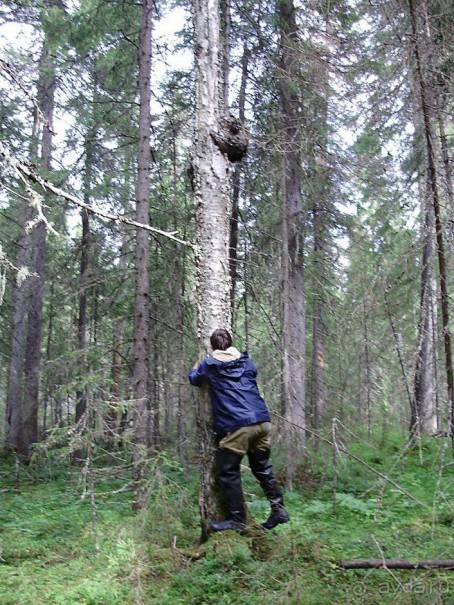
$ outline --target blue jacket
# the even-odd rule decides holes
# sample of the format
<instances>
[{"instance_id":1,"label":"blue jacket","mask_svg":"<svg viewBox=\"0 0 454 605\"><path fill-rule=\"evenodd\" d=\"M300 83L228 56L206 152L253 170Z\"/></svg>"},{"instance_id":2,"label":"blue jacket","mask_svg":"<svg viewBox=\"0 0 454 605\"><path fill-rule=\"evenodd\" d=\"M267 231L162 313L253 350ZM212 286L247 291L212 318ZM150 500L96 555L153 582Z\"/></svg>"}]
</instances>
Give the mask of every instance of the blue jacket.
<instances>
[{"instance_id":1,"label":"blue jacket","mask_svg":"<svg viewBox=\"0 0 454 605\"><path fill-rule=\"evenodd\" d=\"M201 362L197 370L191 370L188 375L189 380L193 386L201 386L208 382L211 388L211 397L215 428L218 435L223 435L239 428L261 422L270 422L270 416L264 400L260 395L256 381L257 371L254 363L247 352L243 352L239 359L223 362L211 357Z\"/></svg>"}]
</instances>

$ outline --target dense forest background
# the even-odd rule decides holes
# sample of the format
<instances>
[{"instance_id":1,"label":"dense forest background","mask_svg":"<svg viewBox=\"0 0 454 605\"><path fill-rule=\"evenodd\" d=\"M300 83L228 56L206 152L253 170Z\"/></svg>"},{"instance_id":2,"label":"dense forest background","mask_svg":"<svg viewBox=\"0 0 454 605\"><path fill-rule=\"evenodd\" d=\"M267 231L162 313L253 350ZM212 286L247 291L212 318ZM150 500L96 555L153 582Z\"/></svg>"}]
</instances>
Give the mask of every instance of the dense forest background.
<instances>
[{"instance_id":1,"label":"dense forest background","mask_svg":"<svg viewBox=\"0 0 454 605\"><path fill-rule=\"evenodd\" d=\"M222 152L228 162L228 207L219 223L228 225L227 290L219 284L236 347L249 350L259 370L259 387L272 413L277 465L289 494L306 484L325 457L339 456L351 445L359 458L392 442L394 454L413 451L423 466L425 446L452 454L454 380L451 343L454 227L452 143L454 7L446 0L226 1L207 3L205 10L218 12L220 28L218 111L248 138L247 153ZM94 493L89 477L121 475L122 482L111 489L125 493L135 508L147 508L162 466L181 469L183 484L200 460L201 409L185 374L205 352L200 318L217 288L202 287L200 256L207 212L197 196L203 151L197 145L201 112L197 88L203 43L193 43L201 3L115 0L42 0L35 2L7 0L0 9L0 154L2 158L0 207L0 437L5 455L5 475L17 482L43 476L57 459L82 473ZM452 465L436 455L435 475L452 472Z\"/></svg>"}]
</instances>

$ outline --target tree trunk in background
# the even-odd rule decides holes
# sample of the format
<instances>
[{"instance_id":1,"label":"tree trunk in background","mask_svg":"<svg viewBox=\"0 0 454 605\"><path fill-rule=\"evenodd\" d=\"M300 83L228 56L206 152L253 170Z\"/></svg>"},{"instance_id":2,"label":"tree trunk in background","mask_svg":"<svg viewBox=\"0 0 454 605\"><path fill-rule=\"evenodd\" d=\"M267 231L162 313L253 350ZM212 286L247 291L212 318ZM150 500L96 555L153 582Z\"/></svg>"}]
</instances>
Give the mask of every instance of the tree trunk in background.
<instances>
[{"instance_id":1,"label":"tree trunk in background","mask_svg":"<svg viewBox=\"0 0 454 605\"><path fill-rule=\"evenodd\" d=\"M222 70L220 74L220 85L222 90L220 94L220 107L222 113L228 114L229 110L229 91L230 69L230 51L231 47L230 43L231 21L231 0L219 0L220 4L220 62L222 66Z\"/></svg>"},{"instance_id":2,"label":"tree trunk in background","mask_svg":"<svg viewBox=\"0 0 454 605\"><path fill-rule=\"evenodd\" d=\"M167 369L170 365L167 355L166 357L162 359L160 368L161 372L161 376L163 408L164 424L161 434L160 448L167 450L168 446L173 443L172 432L174 412L174 407L173 386L170 375Z\"/></svg>"},{"instance_id":3,"label":"tree trunk in background","mask_svg":"<svg viewBox=\"0 0 454 605\"><path fill-rule=\"evenodd\" d=\"M113 347L111 373L112 387L109 400L109 406L106 421L106 428L107 438L115 442L118 435L117 431L118 417L118 405L121 399L122 391L122 375L123 359L122 355L123 345L123 340L124 320L121 318L115 323L113 337ZM127 268L127 259L126 255L127 243L127 235L123 234L120 252L119 270L123 275ZM127 179L126 184L125 199L128 199L128 195L129 189ZM120 298L124 299L124 293L122 293Z\"/></svg>"},{"instance_id":4,"label":"tree trunk in background","mask_svg":"<svg viewBox=\"0 0 454 605\"><path fill-rule=\"evenodd\" d=\"M55 306L54 301L55 285L55 281L53 278L50 284L48 320L46 351L46 363L50 363L52 352L52 348L51 346L53 334L53 329L55 317ZM47 430L47 422L49 414L49 401L52 396L52 392L54 388L53 381L50 380L48 374L46 377L46 383L43 390L43 402L42 435L45 435Z\"/></svg>"},{"instance_id":5,"label":"tree trunk in background","mask_svg":"<svg viewBox=\"0 0 454 605\"><path fill-rule=\"evenodd\" d=\"M243 296L244 314L244 330L245 346L245 350L249 350L250 333L249 318L249 275L248 268L249 258L246 237L244 243L244 267L243 272L244 292Z\"/></svg>"},{"instance_id":6,"label":"tree trunk in background","mask_svg":"<svg viewBox=\"0 0 454 605\"><path fill-rule=\"evenodd\" d=\"M79 380L84 381L89 371L87 364L86 354L87 326L87 295L89 274L90 252L90 223L88 211L82 209L81 214L82 232L80 250L81 253L79 275L79 301L77 325L77 342L78 358ZM94 136L94 133L88 131L85 136L85 152L84 185L84 203L90 205L91 197L90 192L92 184L93 144L90 139ZM76 394L75 423L77 424L83 417L87 409L87 388L85 384L77 389ZM74 462L81 462L85 456L83 449L76 449L73 454L73 458ZM88 418L85 423L87 427Z\"/></svg>"},{"instance_id":7,"label":"tree trunk in background","mask_svg":"<svg viewBox=\"0 0 454 605\"><path fill-rule=\"evenodd\" d=\"M450 413L450 429L453 451L454 449L454 375L449 314L449 292L447 278L447 267L439 191L437 180L436 159L434 144L434 138L428 99L427 85L423 68L417 15L414 0L408 0L409 12L411 22L413 53L416 72L416 80L419 88L420 102L420 110L422 115L423 131L425 145L427 168L431 197L435 219L435 229L440 282L441 308L446 370L448 405Z\"/></svg>"},{"instance_id":8,"label":"tree trunk in background","mask_svg":"<svg viewBox=\"0 0 454 605\"><path fill-rule=\"evenodd\" d=\"M449 202L449 212L454 215L454 198L452 172L451 164L453 163L449 153L450 148L449 146L444 117L448 110L446 106L447 102L443 95L436 94L436 101L437 119L440 136L440 142L441 154L444 171L444 179L447 198Z\"/></svg>"},{"instance_id":9,"label":"tree trunk in background","mask_svg":"<svg viewBox=\"0 0 454 605\"><path fill-rule=\"evenodd\" d=\"M81 212L82 229L81 244L80 277L80 286L77 341L77 346L79 353L79 365L81 378L85 377L88 371L86 364L86 355L85 351L86 345L87 321L87 296L89 272L90 232L90 227L89 214L84 208ZM93 132L87 132L85 144L84 196L84 203L90 206L92 179L93 145L91 139L95 136ZM79 422L86 410L87 400L86 386L78 390L76 394L76 400L75 423Z\"/></svg>"},{"instance_id":10,"label":"tree trunk in background","mask_svg":"<svg viewBox=\"0 0 454 605\"><path fill-rule=\"evenodd\" d=\"M447 32L441 33L437 26L426 2L423 2L419 7L422 13L424 38L424 47L426 56L428 81L427 85L431 109L431 113L434 117L434 122L438 127L439 137L434 141L440 145L435 145L438 150L439 160L443 167L440 179L447 201L446 211L452 216L454 212L454 198L450 152L450 148L447 136L445 118L450 116L449 95L449 78L438 63L437 58L443 53L448 56L449 50L444 39ZM447 227L453 235L454 231L452 221L450 221Z\"/></svg>"},{"instance_id":11,"label":"tree trunk in background","mask_svg":"<svg viewBox=\"0 0 454 605\"><path fill-rule=\"evenodd\" d=\"M283 323L282 334L283 356L283 390L286 424L286 445L287 449L286 472L286 488L292 490L294 463L305 450L305 318L304 295L304 225L301 192L301 135L300 120L301 102L298 92L298 39L293 0L281 0L278 4L281 55L279 89L282 136L282 163L281 196L283 208L283 253L282 269L283 291Z\"/></svg>"},{"instance_id":12,"label":"tree trunk in background","mask_svg":"<svg viewBox=\"0 0 454 605\"><path fill-rule=\"evenodd\" d=\"M439 367L437 343L439 336L438 321L438 283L435 275L432 275L431 284L431 315L432 319L431 323L432 329L432 341L434 345L432 352L432 358L431 362L433 373L434 402L436 413L436 426L438 431L442 428L442 424L440 398L440 386L438 377L439 371Z\"/></svg>"},{"instance_id":13,"label":"tree trunk in background","mask_svg":"<svg viewBox=\"0 0 454 605\"><path fill-rule=\"evenodd\" d=\"M326 401L325 384L325 340L324 317L325 309L322 280L326 270L325 255L326 233L325 234L326 214L321 202L315 201L313 209L313 222L314 238L313 251L314 255L313 272L313 294L314 298L313 319L313 357L312 361L313 371L312 393L313 425L316 431L320 426L325 414Z\"/></svg>"},{"instance_id":14,"label":"tree trunk in background","mask_svg":"<svg viewBox=\"0 0 454 605\"><path fill-rule=\"evenodd\" d=\"M194 187L194 199L196 208L197 248L198 333L201 358L210 350L209 337L216 328L231 329L229 257L229 223L230 213L228 159L215 144L210 133L217 129L222 104L220 100L220 32L218 0L193 0L196 102L195 132L193 149ZM220 511L220 503L215 487L215 472L214 463L215 445L211 405L208 389L204 387L198 396L197 415L199 433L201 482L199 500L202 529L202 540L206 539L209 531L209 523Z\"/></svg>"},{"instance_id":15,"label":"tree trunk in background","mask_svg":"<svg viewBox=\"0 0 454 605\"><path fill-rule=\"evenodd\" d=\"M46 225L40 220L29 235L23 234L20 244L19 263L28 262L30 277L17 288L13 326L13 350L10 368L8 394L8 404L9 445L22 456L26 463L30 457L30 446L38 441L38 416L41 349L42 319L46 241ZM52 124L55 88L55 67L45 40L39 64L39 78L37 88L38 109L35 114L32 154L44 171L50 171L52 150ZM24 228L33 214L25 211Z\"/></svg>"},{"instance_id":16,"label":"tree trunk in background","mask_svg":"<svg viewBox=\"0 0 454 605\"><path fill-rule=\"evenodd\" d=\"M313 181L309 194L312 198L313 224L313 253L312 276L313 310L312 376L312 403L313 425L317 432L325 416L326 402L325 353L325 342L326 288L328 268L329 240L329 209L331 209L330 170L327 159L329 155L328 150L328 108L330 96L329 75L329 64L331 56L331 51L328 47L323 49L328 58L320 57L318 92L313 101L313 119L316 126L316 141L310 141L311 147L310 155L314 157L313 174ZM328 41L331 33L331 25L329 21L329 14L325 14L326 37ZM314 443L318 444L316 436Z\"/></svg>"},{"instance_id":17,"label":"tree trunk in background","mask_svg":"<svg viewBox=\"0 0 454 605\"><path fill-rule=\"evenodd\" d=\"M182 292L183 285L179 261L175 266L175 278L177 287L175 293L175 304L177 312L177 328L180 338L180 345L177 355L177 366L178 370L177 377L178 382L177 391L177 450L179 458L186 466L187 462L187 438L185 400L185 385L187 380L186 376L184 336L184 292Z\"/></svg>"},{"instance_id":18,"label":"tree trunk in background","mask_svg":"<svg viewBox=\"0 0 454 605\"><path fill-rule=\"evenodd\" d=\"M6 402L6 449L18 451L23 448L20 443L21 437L21 411L23 399L24 377L24 360L26 343L29 278L26 273L20 280L15 282L13 299L14 311L12 320L11 339L11 355L9 367ZM30 272L31 252L30 234L27 227L33 216L33 211L31 205L27 204L25 209L20 214L21 223L18 244L18 256L16 262L19 271ZM35 107L33 128L30 147L30 162L38 163L41 116L39 110Z\"/></svg>"},{"instance_id":19,"label":"tree trunk in background","mask_svg":"<svg viewBox=\"0 0 454 605\"><path fill-rule=\"evenodd\" d=\"M106 420L107 430L107 435L109 439L115 440L117 425L117 413L118 403L121 397L122 358L123 338L123 326L121 321L118 321L114 328L113 348L111 372L112 386L110 397L108 415Z\"/></svg>"},{"instance_id":20,"label":"tree trunk in background","mask_svg":"<svg viewBox=\"0 0 454 605\"><path fill-rule=\"evenodd\" d=\"M423 433L434 433L437 429L437 419L434 386L434 329L433 322L432 261L433 239L432 232L433 228L432 211L429 197L430 193L429 187L425 198L424 243L423 248L421 274L420 317L418 328L418 345L414 381L414 402L411 410L410 435L419 435Z\"/></svg>"},{"instance_id":21,"label":"tree trunk in background","mask_svg":"<svg viewBox=\"0 0 454 605\"><path fill-rule=\"evenodd\" d=\"M38 441L38 421L39 391L41 356L42 314L44 287L45 254L46 248L46 227L45 223L39 223L32 235L32 262L31 269L34 274L30 281L30 289L31 297L28 316L28 329L24 371L24 398L22 408L22 441L23 447L21 454L27 459L30 454L30 446Z\"/></svg>"},{"instance_id":22,"label":"tree trunk in background","mask_svg":"<svg viewBox=\"0 0 454 605\"><path fill-rule=\"evenodd\" d=\"M238 260L238 252L239 214L239 203L240 193L241 175L243 171L242 165L238 163L235 166L232 181L232 209L230 221L230 228L229 257L231 284L232 282L231 293L231 299L232 317L234 317L235 301L235 293L238 274L237 268ZM242 60L242 71L239 95L239 119L244 125L245 115L246 90L250 53L249 49L245 43Z\"/></svg>"},{"instance_id":23,"label":"tree trunk in background","mask_svg":"<svg viewBox=\"0 0 454 605\"><path fill-rule=\"evenodd\" d=\"M14 308L11 333L11 357L9 366L6 405L6 448L18 451L22 449L20 442L21 438L21 410L23 398L24 363L27 317L27 307L29 279L25 276L20 282L15 284L13 300ZM29 270L31 252L30 235L25 227L31 218L31 206L27 205L23 215L20 238L18 242L19 251L16 264L19 269Z\"/></svg>"},{"instance_id":24,"label":"tree trunk in background","mask_svg":"<svg viewBox=\"0 0 454 605\"><path fill-rule=\"evenodd\" d=\"M160 356L159 347L159 336L157 316L158 312L155 297L150 304L151 308L152 324L150 331L152 341L150 345L151 349L151 368L152 380L149 386L149 406L152 417L152 432L149 437L149 446L153 445L154 449L158 450L162 448L162 441L160 411L160 393L162 360ZM157 258L158 254L156 249L155 257Z\"/></svg>"},{"instance_id":25,"label":"tree trunk in background","mask_svg":"<svg viewBox=\"0 0 454 605\"><path fill-rule=\"evenodd\" d=\"M366 401L366 421L368 436L370 437L372 433L373 418L372 413L372 372L370 356L370 344L368 324L369 318L368 310L366 310L366 299L363 302L364 338L364 353L365 375Z\"/></svg>"},{"instance_id":26,"label":"tree trunk in background","mask_svg":"<svg viewBox=\"0 0 454 605\"><path fill-rule=\"evenodd\" d=\"M31 241L32 249L32 259L31 270L33 274L30 281L30 290L31 298L29 310L27 343L24 370L25 385L22 421L23 439L27 449L24 455L29 455L29 447L38 440L38 417L41 353L42 319L44 288L45 283L44 279L47 229L45 224L41 222L32 233ZM39 105L43 115L43 120L41 146L41 166L44 171L50 172L51 168L53 132L53 123L54 101L56 86L56 78L54 61L50 51L45 45L40 65L40 74L41 88L38 92ZM45 200L50 199L46 195Z\"/></svg>"},{"instance_id":27,"label":"tree trunk in background","mask_svg":"<svg viewBox=\"0 0 454 605\"><path fill-rule=\"evenodd\" d=\"M133 392L135 401L134 412L133 460L134 464L133 478L135 490L133 509L144 509L147 504L147 460L149 452L149 443L153 428L149 405L149 282L148 268L150 244L148 231L144 229L137 229L136 236L135 267L136 278L135 285L133 352ZM151 91L150 85L151 75L151 44L153 0L143 0L141 23L139 57L139 86L140 102L138 156L138 169L136 191L136 221L146 225L150 224L149 212L150 200L150 165L151 161L150 140L151 117L150 113Z\"/></svg>"},{"instance_id":28,"label":"tree trunk in background","mask_svg":"<svg viewBox=\"0 0 454 605\"><path fill-rule=\"evenodd\" d=\"M187 382L185 360L185 343L184 336L185 314L185 292L184 288L185 280L185 272L186 252L184 248L181 252L175 243L174 266L175 287L174 294L174 298L176 318L176 324L178 343L176 359L177 375L177 437L176 435L178 456L183 465L187 466L187 441L185 399L185 386ZM178 182L177 167L177 151L176 147L177 135L176 129L174 128L172 143L172 191L174 230L178 231L178 203L177 186Z\"/></svg>"}]
</instances>

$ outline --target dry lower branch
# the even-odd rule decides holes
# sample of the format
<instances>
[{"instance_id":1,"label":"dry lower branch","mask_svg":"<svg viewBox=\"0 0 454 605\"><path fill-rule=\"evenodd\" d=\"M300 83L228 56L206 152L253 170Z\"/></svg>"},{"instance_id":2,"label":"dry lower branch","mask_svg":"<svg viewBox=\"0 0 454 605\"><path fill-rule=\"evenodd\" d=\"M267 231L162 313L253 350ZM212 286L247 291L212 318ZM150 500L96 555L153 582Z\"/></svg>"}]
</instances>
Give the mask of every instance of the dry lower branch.
<instances>
[{"instance_id":1,"label":"dry lower branch","mask_svg":"<svg viewBox=\"0 0 454 605\"><path fill-rule=\"evenodd\" d=\"M181 239L175 236L175 232L166 232L154 227L140 223L122 216L107 212L86 204L77 197L55 186L48 180L41 177L33 171L31 167L11 155L0 141L0 156L4 158L19 174L25 177L29 180L39 185L46 191L48 191L86 210L91 213L114 222L126 224L153 232L166 237L181 244L194 247L193 243Z\"/></svg>"},{"instance_id":2,"label":"dry lower branch","mask_svg":"<svg viewBox=\"0 0 454 605\"><path fill-rule=\"evenodd\" d=\"M425 569L429 568L434 569L441 569L454 570L454 560L441 560L437 559L433 560L424 560L417 562L411 562L405 559L356 559L352 560L341 560L339 565L345 569L369 569L373 568L394 569Z\"/></svg>"},{"instance_id":3,"label":"dry lower branch","mask_svg":"<svg viewBox=\"0 0 454 605\"><path fill-rule=\"evenodd\" d=\"M406 496L421 506L426 508L430 508L429 505L421 501L389 477L376 469L360 458L341 446L336 445L337 449L353 459L367 468L367 469L395 487L399 491ZM325 438L318 433L307 427L303 430L305 430L312 435L316 436L321 441L333 447L333 442ZM282 421L289 423L298 428L302 429L302 427L292 422L275 412L270 412Z\"/></svg>"}]
</instances>

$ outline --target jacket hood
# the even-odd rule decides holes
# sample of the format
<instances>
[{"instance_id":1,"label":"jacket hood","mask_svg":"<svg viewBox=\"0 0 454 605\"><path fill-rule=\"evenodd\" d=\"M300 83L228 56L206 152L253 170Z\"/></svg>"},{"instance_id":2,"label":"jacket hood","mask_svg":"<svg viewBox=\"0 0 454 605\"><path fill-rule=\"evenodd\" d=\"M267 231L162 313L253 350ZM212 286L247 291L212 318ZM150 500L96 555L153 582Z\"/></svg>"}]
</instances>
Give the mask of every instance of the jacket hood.
<instances>
[{"instance_id":1,"label":"jacket hood","mask_svg":"<svg viewBox=\"0 0 454 605\"><path fill-rule=\"evenodd\" d=\"M229 362L240 358L241 354L235 347L231 346L225 350L213 350L212 357L218 361L223 362Z\"/></svg>"},{"instance_id":2,"label":"jacket hood","mask_svg":"<svg viewBox=\"0 0 454 605\"><path fill-rule=\"evenodd\" d=\"M239 378L244 374L246 363L248 356L247 352L241 353L234 347L230 347L224 351L218 350L213 351L212 356L206 360L208 365L215 365L219 374L228 378Z\"/></svg>"}]
</instances>

